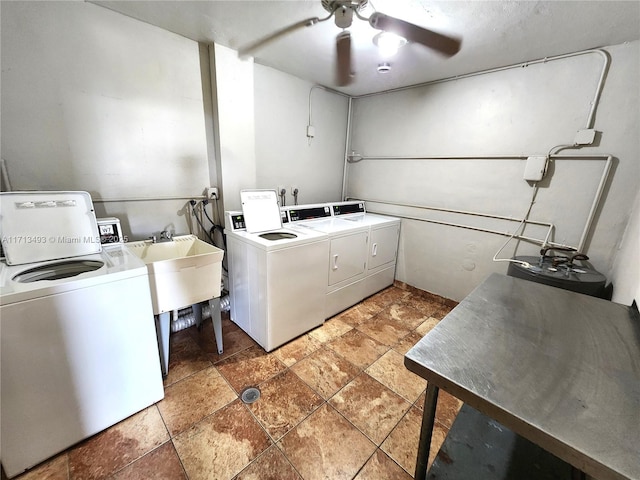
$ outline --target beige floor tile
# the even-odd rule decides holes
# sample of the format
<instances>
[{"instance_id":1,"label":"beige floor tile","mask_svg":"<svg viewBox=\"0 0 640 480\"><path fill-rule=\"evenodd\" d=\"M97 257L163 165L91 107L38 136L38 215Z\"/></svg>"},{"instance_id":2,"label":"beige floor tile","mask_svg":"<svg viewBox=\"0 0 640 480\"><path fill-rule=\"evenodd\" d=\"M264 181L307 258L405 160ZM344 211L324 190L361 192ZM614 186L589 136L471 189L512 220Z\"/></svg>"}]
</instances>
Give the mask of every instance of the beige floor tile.
<instances>
[{"instance_id":1,"label":"beige floor tile","mask_svg":"<svg viewBox=\"0 0 640 480\"><path fill-rule=\"evenodd\" d=\"M413 477L415 471L422 416L422 413L413 406L380 447L386 453L406 471ZM433 431L428 464L430 466L446 437L448 430L441 425L436 423Z\"/></svg>"},{"instance_id":2,"label":"beige floor tile","mask_svg":"<svg viewBox=\"0 0 640 480\"><path fill-rule=\"evenodd\" d=\"M426 298L419 294L412 294L403 300L403 303L417 310L422 314L428 317L433 315L433 313L439 310L442 306L442 304L432 299Z\"/></svg>"},{"instance_id":3,"label":"beige floor tile","mask_svg":"<svg viewBox=\"0 0 640 480\"><path fill-rule=\"evenodd\" d=\"M401 304L393 304L388 309L390 317L400 323L406 326L409 331L413 331L421 324L429 318L429 316L410 306Z\"/></svg>"},{"instance_id":4,"label":"beige floor tile","mask_svg":"<svg viewBox=\"0 0 640 480\"><path fill-rule=\"evenodd\" d=\"M309 332L309 335L322 343L327 342L342 335L354 327L343 322L338 318L333 318L328 320L321 326Z\"/></svg>"},{"instance_id":5,"label":"beige floor tile","mask_svg":"<svg viewBox=\"0 0 640 480\"><path fill-rule=\"evenodd\" d=\"M161 478L164 480L187 480L186 474L178 457L172 442L169 441L137 460L114 475L112 480L157 480Z\"/></svg>"},{"instance_id":6,"label":"beige floor tile","mask_svg":"<svg viewBox=\"0 0 640 480\"><path fill-rule=\"evenodd\" d=\"M165 389L165 398L157 404L159 409L172 437L185 430L212 413L236 399L237 395L229 386L226 381L213 366L197 373L170 386Z\"/></svg>"},{"instance_id":7,"label":"beige floor tile","mask_svg":"<svg viewBox=\"0 0 640 480\"><path fill-rule=\"evenodd\" d=\"M240 472L272 444L268 436L244 405L237 400L211 415L173 439L176 450L188 476L189 480L226 480L230 479Z\"/></svg>"},{"instance_id":8,"label":"beige floor tile","mask_svg":"<svg viewBox=\"0 0 640 480\"><path fill-rule=\"evenodd\" d=\"M364 433L377 445L381 443L397 424L412 405L407 401L365 373L362 373L332 398L328 402L339 411L343 416Z\"/></svg>"},{"instance_id":9,"label":"beige floor tile","mask_svg":"<svg viewBox=\"0 0 640 480\"><path fill-rule=\"evenodd\" d=\"M217 345L212 325L210 321L206 322L201 330L193 329L192 336L207 355L210 360L215 364L234 355L247 349L258 345L249 335L242 330L234 323L229 320L223 320L222 324L223 334L223 353L218 355Z\"/></svg>"},{"instance_id":10,"label":"beige floor tile","mask_svg":"<svg viewBox=\"0 0 640 480\"><path fill-rule=\"evenodd\" d=\"M382 310L392 304L402 302L411 295L409 292L396 286L391 286L367 298L362 303L368 306L374 306L380 310Z\"/></svg>"},{"instance_id":11,"label":"beige floor tile","mask_svg":"<svg viewBox=\"0 0 640 480\"><path fill-rule=\"evenodd\" d=\"M325 399L329 398L342 388L360 372L360 369L348 361L339 356L332 350L325 346L310 355L293 366L290 369L308 385L317 392Z\"/></svg>"},{"instance_id":12,"label":"beige floor tile","mask_svg":"<svg viewBox=\"0 0 640 480\"><path fill-rule=\"evenodd\" d=\"M323 399L291 371L287 370L264 382L260 385L261 397L255 402L247 406L263 427L269 434L276 441L304 419L314 410L323 403Z\"/></svg>"},{"instance_id":13,"label":"beige floor tile","mask_svg":"<svg viewBox=\"0 0 640 480\"><path fill-rule=\"evenodd\" d=\"M65 452L37 466L31 470L21 475L15 477L11 480L69 480L69 469L68 454ZM7 478L2 470L2 480Z\"/></svg>"},{"instance_id":14,"label":"beige floor tile","mask_svg":"<svg viewBox=\"0 0 640 480\"><path fill-rule=\"evenodd\" d=\"M394 461L379 448L353 480L392 480L411 480L413 477L406 472Z\"/></svg>"},{"instance_id":15,"label":"beige floor tile","mask_svg":"<svg viewBox=\"0 0 640 480\"><path fill-rule=\"evenodd\" d=\"M424 337L415 331L413 331L406 336L398 343L392 349L402 355L404 355L420 341Z\"/></svg>"},{"instance_id":16,"label":"beige floor tile","mask_svg":"<svg viewBox=\"0 0 640 480\"><path fill-rule=\"evenodd\" d=\"M278 445L288 459L305 480L343 480L352 479L376 449L375 445L364 435L326 403L291 431L280 441Z\"/></svg>"},{"instance_id":17,"label":"beige floor tile","mask_svg":"<svg viewBox=\"0 0 640 480\"><path fill-rule=\"evenodd\" d=\"M357 326L356 329L381 343L390 347L394 346L403 338L410 333L412 329L408 327L405 323L399 321L391 316L391 307L387 308L371 319Z\"/></svg>"},{"instance_id":18,"label":"beige floor tile","mask_svg":"<svg viewBox=\"0 0 640 480\"><path fill-rule=\"evenodd\" d=\"M200 347L186 331L181 331L170 336L170 346L168 375L164 380L164 386L166 387L196 372L212 366L212 364Z\"/></svg>"},{"instance_id":19,"label":"beige floor tile","mask_svg":"<svg viewBox=\"0 0 640 480\"><path fill-rule=\"evenodd\" d=\"M333 317L343 322L354 327L371 318L381 310L378 307L369 305L369 306L360 303Z\"/></svg>"},{"instance_id":20,"label":"beige floor tile","mask_svg":"<svg viewBox=\"0 0 640 480\"><path fill-rule=\"evenodd\" d=\"M389 347L375 340L356 329L354 329L328 343L327 346L344 358L361 369L368 367L387 351Z\"/></svg>"},{"instance_id":21,"label":"beige floor tile","mask_svg":"<svg viewBox=\"0 0 640 480\"><path fill-rule=\"evenodd\" d=\"M235 480L302 480L302 477L298 474L290 463L282 453L276 446L272 446L259 457L250 465L237 476Z\"/></svg>"},{"instance_id":22,"label":"beige floor tile","mask_svg":"<svg viewBox=\"0 0 640 480\"><path fill-rule=\"evenodd\" d=\"M411 403L414 403L423 391L426 390L426 381L417 375L409 371L404 365L404 356L394 350L390 350L369 367L365 371L374 378L404 398Z\"/></svg>"},{"instance_id":23,"label":"beige floor tile","mask_svg":"<svg viewBox=\"0 0 640 480\"><path fill-rule=\"evenodd\" d=\"M430 315L440 320L444 318L453 308L453 307L442 305L442 306Z\"/></svg>"},{"instance_id":24,"label":"beige floor tile","mask_svg":"<svg viewBox=\"0 0 640 480\"><path fill-rule=\"evenodd\" d=\"M169 435L156 406L151 406L81 443L69 451L69 468L72 478L93 479L107 477L169 440Z\"/></svg>"},{"instance_id":25,"label":"beige floor tile","mask_svg":"<svg viewBox=\"0 0 640 480\"><path fill-rule=\"evenodd\" d=\"M436 421L440 423L445 427L450 428L455 420L456 417L463 405L462 401L440 388L438 395L436 410ZM427 392L423 392L414 404L421 412L424 410L424 403Z\"/></svg>"},{"instance_id":26,"label":"beige floor tile","mask_svg":"<svg viewBox=\"0 0 640 480\"><path fill-rule=\"evenodd\" d=\"M438 324L440 320L434 317L429 317L420 325L416 328L416 332L423 336L427 334L430 331Z\"/></svg>"},{"instance_id":27,"label":"beige floor tile","mask_svg":"<svg viewBox=\"0 0 640 480\"><path fill-rule=\"evenodd\" d=\"M261 347L256 345L240 352L216 364L218 370L238 393L247 387L251 386L255 386L283 371L287 367L276 356L270 353L266 353Z\"/></svg>"},{"instance_id":28,"label":"beige floor tile","mask_svg":"<svg viewBox=\"0 0 640 480\"><path fill-rule=\"evenodd\" d=\"M305 334L275 350L273 354L287 366L290 367L318 349L322 346L322 343L309 335Z\"/></svg>"}]
</instances>

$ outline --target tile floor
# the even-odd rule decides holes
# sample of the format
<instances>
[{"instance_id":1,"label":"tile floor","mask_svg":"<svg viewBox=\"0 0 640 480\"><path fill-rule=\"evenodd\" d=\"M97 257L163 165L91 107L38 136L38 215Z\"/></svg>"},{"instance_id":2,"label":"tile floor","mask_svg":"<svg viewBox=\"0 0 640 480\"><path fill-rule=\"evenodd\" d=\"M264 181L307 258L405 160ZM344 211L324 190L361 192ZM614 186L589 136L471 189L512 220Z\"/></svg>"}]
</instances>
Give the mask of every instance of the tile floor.
<instances>
[{"instance_id":1,"label":"tile floor","mask_svg":"<svg viewBox=\"0 0 640 480\"><path fill-rule=\"evenodd\" d=\"M413 479L426 382L403 367L403 355L453 307L453 303L398 283L333 318L320 327L268 354L227 318L223 322L224 354L217 355L211 323L205 323L200 332L195 326L172 335L169 376L164 380L166 398L16 478L20 480L47 479L200 479L355 480ZM440 447L462 403L441 390L432 445ZM238 396L246 386L258 386L262 397L254 404L244 404Z\"/></svg>"}]
</instances>

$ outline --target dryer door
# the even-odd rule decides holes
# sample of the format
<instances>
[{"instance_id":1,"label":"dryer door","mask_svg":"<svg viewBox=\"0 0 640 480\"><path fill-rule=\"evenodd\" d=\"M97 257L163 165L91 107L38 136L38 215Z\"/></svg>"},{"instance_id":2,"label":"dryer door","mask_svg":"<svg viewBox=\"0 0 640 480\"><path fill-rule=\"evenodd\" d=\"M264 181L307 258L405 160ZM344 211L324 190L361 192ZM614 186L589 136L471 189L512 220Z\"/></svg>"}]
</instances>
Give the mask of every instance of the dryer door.
<instances>
[{"instance_id":1,"label":"dryer door","mask_svg":"<svg viewBox=\"0 0 640 480\"><path fill-rule=\"evenodd\" d=\"M329 273L329 287L348 280L354 280L363 275L366 267L367 255L367 242L368 232L364 231L333 238L330 242Z\"/></svg>"},{"instance_id":2,"label":"dryer door","mask_svg":"<svg viewBox=\"0 0 640 480\"><path fill-rule=\"evenodd\" d=\"M376 228L372 228L371 233L371 239L369 249L368 269L370 270L395 261L398 247L399 231L399 224Z\"/></svg>"}]
</instances>

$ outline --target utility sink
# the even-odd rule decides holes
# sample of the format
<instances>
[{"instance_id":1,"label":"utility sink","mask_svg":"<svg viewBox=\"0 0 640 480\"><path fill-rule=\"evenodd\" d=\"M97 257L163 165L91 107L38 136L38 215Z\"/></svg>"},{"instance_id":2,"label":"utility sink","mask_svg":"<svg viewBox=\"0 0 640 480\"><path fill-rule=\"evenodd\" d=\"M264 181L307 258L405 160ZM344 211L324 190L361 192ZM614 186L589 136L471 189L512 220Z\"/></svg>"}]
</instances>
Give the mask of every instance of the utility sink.
<instances>
[{"instance_id":1,"label":"utility sink","mask_svg":"<svg viewBox=\"0 0 640 480\"><path fill-rule=\"evenodd\" d=\"M147 266L154 313L155 315L185 307L220 296L221 280L221 268L224 251L199 239L194 235L174 236L172 241L153 243L149 241L139 241L127 243L130 251L143 260Z\"/></svg>"},{"instance_id":2,"label":"utility sink","mask_svg":"<svg viewBox=\"0 0 640 480\"><path fill-rule=\"evenodd\" d=\"M211 315L218 353L223 354L220 302L221 282L221 270L224 251L199 239L194 235L175 236L171 241L156 243L149 241L139 241L126 243L130 251L144 261L147 267L162 370L164 376L168 375L169 355L169 341L171 317L172 313L177 314L177 309L192 306L196 322L200 326L202 315L202 307L201 302L208 301L211 309Z\"/></svg>"}]
</instances>

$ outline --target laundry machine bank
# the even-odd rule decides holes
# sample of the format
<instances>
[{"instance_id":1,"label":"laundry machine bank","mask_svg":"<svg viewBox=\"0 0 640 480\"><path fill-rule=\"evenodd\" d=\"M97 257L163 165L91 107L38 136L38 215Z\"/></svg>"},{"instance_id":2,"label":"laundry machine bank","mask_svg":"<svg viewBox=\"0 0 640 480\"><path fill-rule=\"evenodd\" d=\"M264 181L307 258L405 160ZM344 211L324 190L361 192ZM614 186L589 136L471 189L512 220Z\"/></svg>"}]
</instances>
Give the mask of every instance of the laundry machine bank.
<instances>
[{"instance_id":1,"label":"laundry machine bank","mask_svg":"<svg viewBox=\"0 0 640 480\"><path fill-rule=\"evenodd\" d=\"M295 230L306 230L311 229L327 233L330 240L330 252L327 267L325 318L329 318L394 283L401 220L398 218L368 213L362 201L350 201L325 204L285 207L291 228Z\"/></svg>"},{"instance_id":2,"label":"laundry machine bank","mask_svg":"<svg viewBox=\"0 0 640 480\"><path fill-rule=\"evenodd\" d=\"M247 233L244 212L227 212L226 225L229 265L231 318L268 351L323 323L324 319L328 318L392 284L394 280L400 225L400 219L367 213L362 202L341 202L280 208L281 229L275 230L295 237L269 241L254 233ZM281 256L288 256L288 260L282 263L267 261L267 252L283 249ZM271 331L271 335L280 335L278 342L266 342L253 332L257 330ZM323 247L310 251L287 249L310 243L320 243ZM304 308L304 312L293 313L294 308Z\"/></svg>"},{"instance_id":3,"label":"laundry machine bank","mask_svg":"<svg viewBox=\"0 0 640 480\"><path fill-rule=\"evenodd\" d=\"M164 395L146 265L121 243L102 246L91 199L87 192L10 192L0 194L2 243L6 257L0 263L0 460L7 475L11 477L160 400Z\"/></svg>"}]
</instances>

